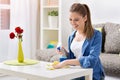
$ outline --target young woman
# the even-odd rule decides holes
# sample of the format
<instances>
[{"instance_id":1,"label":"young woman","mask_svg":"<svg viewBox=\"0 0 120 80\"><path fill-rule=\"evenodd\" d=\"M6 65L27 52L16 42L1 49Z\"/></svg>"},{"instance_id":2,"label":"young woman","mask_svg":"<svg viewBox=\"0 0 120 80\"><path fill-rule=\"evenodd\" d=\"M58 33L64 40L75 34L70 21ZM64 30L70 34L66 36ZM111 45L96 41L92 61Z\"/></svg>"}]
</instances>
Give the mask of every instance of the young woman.
<instances>
[{"instance_id":1,"label":"young woman","mask_svg":"<svg viewBox=\"0 0 120 80\"><path fill-rule=\"evenodd\" d=\"M52 67L57 68L61 68L67 65L74 65L78 66L78 65L84 68L93 68L93 80L103 80L104 78L104 72L99 56L101 51L102 37L101 33L98 31L94 29L93 28L91 22L90 12L88 6L85 4L75 3L71 6L70 11L70 17L69 19L71 24L75 30L73 32L69 37L68 41L68 45L69 51L66 55L68 59L63 61L57 65ZM80 78L73 79L76 80L84 80L84 77ZM64 54L62 52L58 51L56 51L60 54Z\"/></svg>"}]
</instances>

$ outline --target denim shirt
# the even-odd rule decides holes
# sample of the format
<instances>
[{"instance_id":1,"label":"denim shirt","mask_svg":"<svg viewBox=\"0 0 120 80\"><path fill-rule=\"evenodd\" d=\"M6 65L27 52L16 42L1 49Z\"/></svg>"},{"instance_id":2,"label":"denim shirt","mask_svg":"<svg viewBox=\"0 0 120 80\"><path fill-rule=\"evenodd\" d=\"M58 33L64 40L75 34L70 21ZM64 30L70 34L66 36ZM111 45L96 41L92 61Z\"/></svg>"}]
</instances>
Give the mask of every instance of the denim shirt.
<instances>
[{"instance_id":1,"label":"denim shirt","mask_svg":"<svg viewBox=\"0 0 120 80\"><path fill-rule=\"evenodd\" d=\"M98 30L94 30L94 34L93 34L92 38L88 39L85 40L82 47L82 55L79 59L80 65L82 68L93 68L93 80L100 80L101 77L104 77L104 73L103 66L102 65L99 57L101 52L102 37L101 31L100 33ZM75 36L76 31L72 31L74 32L69 36L68 43L68 48L69 50L68 55L68 59L74 59L77 57L75 57L73 52L71 51L70 46Z\"/></svg>"}]
</instances>

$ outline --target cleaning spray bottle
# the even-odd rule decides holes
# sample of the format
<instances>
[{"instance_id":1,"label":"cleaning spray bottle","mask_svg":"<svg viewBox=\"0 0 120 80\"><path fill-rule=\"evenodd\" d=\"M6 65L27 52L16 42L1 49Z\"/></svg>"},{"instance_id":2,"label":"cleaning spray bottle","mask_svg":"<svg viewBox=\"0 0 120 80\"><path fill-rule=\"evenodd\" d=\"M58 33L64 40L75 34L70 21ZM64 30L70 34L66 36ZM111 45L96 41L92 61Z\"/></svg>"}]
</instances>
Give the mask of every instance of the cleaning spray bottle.
<instances>
[{"instance_id":1,"label":"cleaning spray bottle","mask_svg":"<svg viewBox=\"0 0 120 80\"><path fill-rule=\"evenodd\" d=\"M62 44L60 42L57 46L57 50L61 51L63 54L60 55L59 61L61 62L67 59L66 52L62 47Z\"/></svg>"}]
</instances>

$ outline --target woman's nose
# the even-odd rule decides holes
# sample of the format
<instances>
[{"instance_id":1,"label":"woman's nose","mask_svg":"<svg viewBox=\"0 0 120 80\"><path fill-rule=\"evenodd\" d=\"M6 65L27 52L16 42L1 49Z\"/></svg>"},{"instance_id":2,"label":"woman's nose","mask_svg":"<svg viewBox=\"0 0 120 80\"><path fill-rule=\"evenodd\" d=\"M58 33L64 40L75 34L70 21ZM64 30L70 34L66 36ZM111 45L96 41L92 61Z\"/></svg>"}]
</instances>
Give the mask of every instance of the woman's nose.
<instances>
[{"instance_id":1,"label":"woman's nose","mask_svg":"<svg viewBox=\"0 0 120 80\"><path fill-rule=\"evenodd\" d=\"M71 21L71 24L74 25L75 23L75 21Z\"/></svg>"},{"instance_id":2,"label":"woman's nose","mask_svg":"<svg viewBox=\"0 0 120 80\"><path fill-rule=\"evenodd\" d=\"M72 24L75 22L72 20L71 23Z\"/></svg>"}]
</instances>

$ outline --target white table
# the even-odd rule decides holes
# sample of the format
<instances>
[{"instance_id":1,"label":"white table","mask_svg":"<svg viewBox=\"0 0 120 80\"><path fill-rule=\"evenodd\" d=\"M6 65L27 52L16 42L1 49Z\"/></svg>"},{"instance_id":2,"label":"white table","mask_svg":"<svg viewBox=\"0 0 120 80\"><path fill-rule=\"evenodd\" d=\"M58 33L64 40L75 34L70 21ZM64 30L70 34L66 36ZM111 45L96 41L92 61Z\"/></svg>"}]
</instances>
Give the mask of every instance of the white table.
<instances>
[{"instance_id":1,"label":"white table","mask_svg":"<svg viewBox=\"0 0 120 80\"><path fill-rule=\"evenodd\" d=\"M40 61L38 64L26 66L15 66L7 65L3 63L0 63L0 73L7 74L5 75L10 75L24 78L30 80L69 80L77 77L84 76L85 76L85 79L88 80L92 80L92 74L93 70L91 69L83 69L79 67L74 67L66 68L51 70L46 69L46 65L50 62L46 62Z\"/></svg>"}]
</instances>

